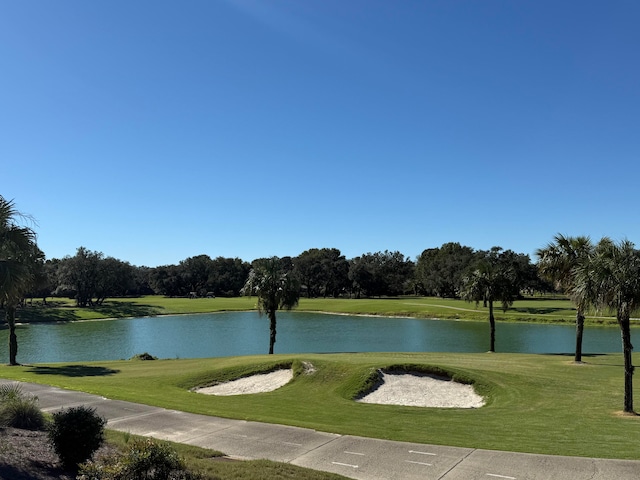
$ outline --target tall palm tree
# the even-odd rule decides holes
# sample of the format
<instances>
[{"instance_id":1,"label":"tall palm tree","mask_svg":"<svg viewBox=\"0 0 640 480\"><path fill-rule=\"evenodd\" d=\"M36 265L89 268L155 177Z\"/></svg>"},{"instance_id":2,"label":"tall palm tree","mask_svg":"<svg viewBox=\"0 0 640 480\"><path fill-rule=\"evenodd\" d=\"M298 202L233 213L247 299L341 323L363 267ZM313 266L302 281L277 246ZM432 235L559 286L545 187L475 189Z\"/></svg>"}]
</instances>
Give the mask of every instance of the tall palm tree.
<instances>
[{"instance_id":1,"label":"tall palm tree","mask_svg":"<svg viewBox=\"0 0 640 480\"><path fill-rule=\"evenodd\" d=\"M481 301L486 302L489 309L490 337L490 352L495 352L495 329L494 302L500 301L504 310L511 306L519 293L515 270L508 260L507 252L501 253L501 247L494 247L484 254L470 274L463 278L461 294L462 298L468 301L475 301L477 305Z\"/></svg>"},{"instance_id":2,"label":"tall palm tree","mask_svg":"<svg viewBox=\"0 0 640 480\"><path fill-rule=\"evenodd\" d=\"M9 201L0 195L0 303L4 306L6 319L9 329L9 365L17 365L17 341L15 315L16 307L22 299L24 294L30 287L34 277L34 266L37 258L41 256L41 252L37 247L35 241L35 232L29 227L20 226L17 220L23 216L15 209L13 201Z\"/></svg>"},{"instance_id":3,"label":"tall palm tree","mask_svg":"<svg viewBox=\"0 0 640 480\"><path fill-rule=\"evenodd\" d=\"M593 261L583 268L578 269L577 285L583 285L594 281L597 291L597 305L616 310L616 318L621 331L622 346L624 361L624 412L633 413L633 374L632 353L633 347L631 340L630 318L632 313L640 308L640 251L636 250L633 243L627 240L616 243L605 236L596 246Z\"/></svg>"},{"instance_id":4,"label":"tall palm tree","mask_svg":"<svg viewBox=\"0 0 640 480\"><path fill-rule=\"evenodd\" d=\"M243 289L245 295L257 294L258 300L257 306L260 314L266 313L270 321L270 333L269 354L273 354L276 340L276 312L280 309L290 310L298 304L300 293L300 285L291 271L279 257L272 257L267 259L256 260Z\"/></svg>"},{"instance_id":5,"label":"tall palm tree","mask_svg":"<svg viewBox=\"0 0 640 480\"><path fill-rule=\"evenodd\" d=\"M586 309L595 302L595 294L593 282L588 278L583 279L588 282L577 287L576 280L577 269L584 266L591 261L594 247L589 237L585 236L570 237L557 234L552 242L545 247L537 250L536 254L538 258L538 268L541 275L554 283L556 287L570 297L576 307L576 340L574 360L578 362L582 362L582 344Z\"/></svg>"}]
</instances>

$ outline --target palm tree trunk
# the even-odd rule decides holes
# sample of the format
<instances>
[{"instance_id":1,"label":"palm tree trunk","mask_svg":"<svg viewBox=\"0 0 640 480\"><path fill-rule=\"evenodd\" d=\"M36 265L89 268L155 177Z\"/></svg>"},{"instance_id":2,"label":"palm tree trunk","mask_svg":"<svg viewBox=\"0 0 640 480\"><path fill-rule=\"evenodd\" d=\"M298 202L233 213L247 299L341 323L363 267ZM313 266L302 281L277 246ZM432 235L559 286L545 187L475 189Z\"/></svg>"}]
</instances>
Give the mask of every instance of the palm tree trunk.
<instances>
[{"instance_id":1,"label":"palm tree trunk","mask_svg":"<svg viewBox=\"0 0 640 480\"><path fill-rule=\"evenodd\" d=\"M269 354L274 354L274 345L276 341L276 314L275 310L269 310L268 315L270 322L270 337Z\"/></svg>"},{"instance_id":2,"label":"palm tree trunk","mask_svg":"<svg viewBox=\"0 0 640 480\"><path fill-rule=\"evenodd\" d=\"M8 325L9 329L9 364L13 366L18 365L17 360L17 355L18 347L16 331L15 318L15 305L6 305L6 321Z\"/></svg>"},{"instance_id":3,"label":"palm tree trunk","mask_svg":"<svg viewBox=\"0 0 640 480\"><path fill-rule=\"evenodd\" d=\"M576 336L575 359L574 357L575 362L582 362L581 358L582 356L582 347L584 327L584 323L585 317L581 309L578 309L576 316Z\"/></svg>"},{"instance_id":4,"label":"palm tree trunk","mask_svg":"<svg viewBox=\"0 0 640 480\"><path fill-rule=\"evenodd\" d=\"M493 310L493 300L489 300L488 302L489 306L489 310L490 332L490 352L495 352L495 320Z\"/></svg>"},{"instance_id":5,"label":"palm tree trunk","mask_svg":"<svg viewBox=\"0 0 640 480\"><path fill-rule=\"evenodd\" d=\"M633 347L631 343L630 321L628 315L618 316L618 321L621 331L624 361L624 407L623 411L627 413L633 413L633 378L634 368L632 362L632 353Z\"/></svg>"}]
</instances>

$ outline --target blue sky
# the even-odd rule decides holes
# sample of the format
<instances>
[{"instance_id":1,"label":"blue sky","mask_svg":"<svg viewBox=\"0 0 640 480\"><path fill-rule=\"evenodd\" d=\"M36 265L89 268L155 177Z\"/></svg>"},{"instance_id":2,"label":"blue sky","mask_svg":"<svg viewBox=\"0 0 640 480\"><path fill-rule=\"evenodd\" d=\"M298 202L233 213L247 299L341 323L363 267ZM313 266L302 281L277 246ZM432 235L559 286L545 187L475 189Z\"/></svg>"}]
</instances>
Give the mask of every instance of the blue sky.
<instances>
[{"instance_id":1,"label":"blue sky","mask_svg":"<svg viewBox=\"0 0 640 480\"><path fill-rule=\"evenodd\" d=\"M49 259L72 255L79 245L139 265L158 266L201 254L251 260L269 255L295 256L310 248L339 248L349 259L367 252L397 250L411 258L451 240L482 250L497 245L530 255L558 233L640 241L638 185L640 169L640 3L633 1L401 1L379 0L183 1L0 1L0 193L37 220L38 243Z\"/></svg>"}]
</instances>

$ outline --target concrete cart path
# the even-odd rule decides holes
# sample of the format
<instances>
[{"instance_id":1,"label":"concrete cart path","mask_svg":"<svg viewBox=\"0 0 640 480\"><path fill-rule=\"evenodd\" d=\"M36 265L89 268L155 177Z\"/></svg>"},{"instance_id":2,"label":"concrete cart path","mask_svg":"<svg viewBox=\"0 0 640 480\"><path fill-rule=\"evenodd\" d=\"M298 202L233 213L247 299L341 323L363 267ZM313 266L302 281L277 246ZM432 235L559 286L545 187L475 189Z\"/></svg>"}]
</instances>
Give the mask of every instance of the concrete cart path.
<instances>
[{"instance_id":1,"label":"concrete cart path","mask_svg":"<svg viewBox=\"0 0 640 480\"><path fill-rule=\"evenodd\" d=\"M640 461L631 461L527 454L399 442L320 432L309 429L206 416L104 398L99 396L32 383L20 383L23 390L37 396L42 409L49 412L80 405L91 406L108 421L108 428L116 430L218 450L233 458L250 459L267 459L340 474L350 478L366 480L481 480L640 480ZM1 379L0 383L14 383Z\"/></svg>"}]
</instances>

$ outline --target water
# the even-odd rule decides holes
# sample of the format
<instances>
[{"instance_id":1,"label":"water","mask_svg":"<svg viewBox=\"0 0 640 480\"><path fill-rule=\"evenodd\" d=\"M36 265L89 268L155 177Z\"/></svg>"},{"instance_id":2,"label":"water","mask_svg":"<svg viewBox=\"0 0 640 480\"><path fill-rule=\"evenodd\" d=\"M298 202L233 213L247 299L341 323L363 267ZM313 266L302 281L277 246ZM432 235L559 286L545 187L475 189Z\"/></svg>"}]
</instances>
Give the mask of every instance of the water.
<instances>
[{"instance_id":1,"label":"water","mask_svg":"<svg viewBox=\"0 0 640 480\"><path fill-rule=\"evenodd\" d=\"M38 363L127 359L136 354L147 352L160 358L196 358L260 354L268 354L269 338L269 320L255 312L236 312L52 324L37 324L20 326L17 333L19 346L18 361L22 363ZM485 322L313 314L292 311L277 313L277 340L274 353L335 352L486 352L489 345L489 324ZM496 352L572 354L575 347L575 326L555 325L498 323L496 329ZM584 354L618 352L622 349L618 327L590 327L585 330L583 349ZM0 358L8 356L7 350L0 350Z\"/></svg>"}]
</instances>

